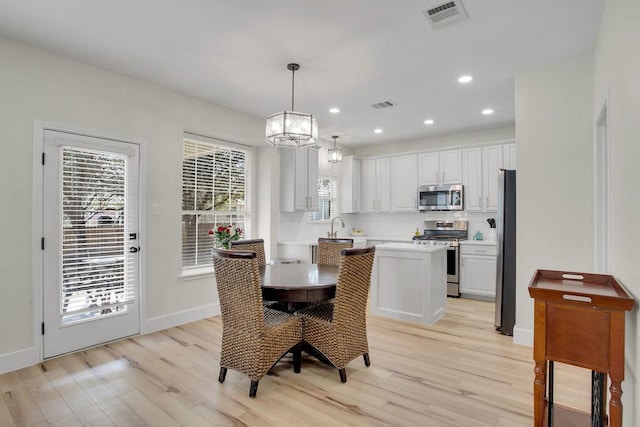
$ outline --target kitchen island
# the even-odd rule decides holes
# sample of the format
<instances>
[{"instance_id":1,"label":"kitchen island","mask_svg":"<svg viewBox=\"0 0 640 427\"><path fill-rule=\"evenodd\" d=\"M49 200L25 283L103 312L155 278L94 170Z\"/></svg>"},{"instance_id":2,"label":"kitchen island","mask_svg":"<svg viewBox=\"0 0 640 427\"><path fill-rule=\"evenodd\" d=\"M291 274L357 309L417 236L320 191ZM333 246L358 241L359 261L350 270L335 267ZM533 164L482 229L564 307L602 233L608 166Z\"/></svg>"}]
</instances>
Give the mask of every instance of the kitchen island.
<instances>
[{"instance_id":1,"label":"kitchen island","mask_svg":"<svg viewBox=\"0 0 640 427\"><path fill-rule=\"evenodd\" d=\"M372 278L371 301L371 314L431 325L441 318L444 314L447 300L446 260L447 246L414 245L410 243L385 243L376 245L375 261Z\"/></svg>"}]
</instances>

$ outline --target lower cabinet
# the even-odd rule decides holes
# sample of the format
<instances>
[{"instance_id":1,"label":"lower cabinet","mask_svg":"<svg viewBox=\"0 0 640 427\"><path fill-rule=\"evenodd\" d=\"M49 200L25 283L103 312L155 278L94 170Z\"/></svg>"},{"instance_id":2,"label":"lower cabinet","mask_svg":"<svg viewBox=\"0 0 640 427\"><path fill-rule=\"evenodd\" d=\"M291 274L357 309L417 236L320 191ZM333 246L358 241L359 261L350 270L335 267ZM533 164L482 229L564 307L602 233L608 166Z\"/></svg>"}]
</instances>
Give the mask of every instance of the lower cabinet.
<instances>
[{"instance_id":1,"label":"lower cabinet","mask_svg":"<svg viewBox=\"0 0 640 427\"><path fill-rule=\"evenodd\" d=\"M460 292L463 296L474 297L487 300L494 300L496 292L497 258L497 249L495 244L465 244L461 241L460 248L460 263L461 267L460 288Z\"/></svg>"}]
</instances>

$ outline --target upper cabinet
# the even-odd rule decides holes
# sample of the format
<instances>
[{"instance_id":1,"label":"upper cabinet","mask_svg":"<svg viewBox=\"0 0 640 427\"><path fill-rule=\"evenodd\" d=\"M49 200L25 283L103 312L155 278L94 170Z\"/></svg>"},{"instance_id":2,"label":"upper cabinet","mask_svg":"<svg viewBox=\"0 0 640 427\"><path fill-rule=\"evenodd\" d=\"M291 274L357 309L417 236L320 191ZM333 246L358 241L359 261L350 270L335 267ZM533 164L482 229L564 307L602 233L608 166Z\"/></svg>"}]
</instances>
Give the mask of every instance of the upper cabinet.
<instances>
[{"instance_id":1,"label":"upper cabinet","mask_svg":"<svg viewBox=\"0 0 640 427\"><path fill-rule=\"evenodd\" d=\"M340 205L341 213L358 213L361 209L361 161L351 156L345 156L341 165Z\"/></svg>"},{"instance_id":2,"label":"upper cabinet","mask_svg":"<svg viewBox=\"0 0 640 427\"><path fill-rule=\"evenodd\" d=\"M462 150L463 170L463 178L462 182L464 186L464 209L467 211L482 211L484 206L482 198L483 193L482 184L482 149L479 147Z\"/></svg>"},{"instance_id":3,"label":"upper cabinet","mask_svg":"<svg viewBox=\"0 0 640 427\"><path fill-rule=\"evenodd\" d=\"M417 187L424 185L464 184L464 211L488 212L497 211L498 185L498 172L501 168L508 169L515 169L516 153L516 143L508 143L434 152L362 160L362 205L359 212L417 212ZM343 209L352 205L348 195L347 202L343 201ZM357 210L345 211L345 213L357 212Z\"/></svg>"},{"instance_id":4,"label":"upper cabinet","mask_svg":"<svg viewBox=\"0 0 640 427\"><path fill-rule=\"evenodd\" d=\"M503 145L503 169L516 170L516 144L512 143Z\"/></svg>"},{"instance_id":5,"label":"upper cabinet","mask_svg":"<svg viewBox=\"0 0 640 427\"><path fill-rule=\"evenodd\" d=\"M367 159L362 161L362 207L361 212L390 212L390 158L379 158L377 159Z\"/></svg>"},{"instance_id":6,"label":"upper cabinet","mask_svg":"<svg viewBox=\"0 0 640 427\"><path fill-rule=\"evenodd\" d=\"M396 212L417 212L417 155L408 155L404 156L392 157L390 167L391 173L390 177L391 199L391 211Z\"/></svg>"},{"instance_id":7,"label":"upper cabinet","mask_svg":"<svg viewBox=\"0 0 640 427\"><path fill-rule=\"evenodd\" d=\"M318 206L318 148L307 147L306 148L290 149L288 148L280 149L280 208L281 212L312 211L317 210Z\"/></svg>"},{"instance_id":8,"label":"upper cabinet","mask_svg":"<svg viewBox=\"0 0 640 427\"><path fill-rule=\"evenodd\" d=\"M503 145L497 145L495 146L487 146L482 148L483 152L483 181L484 207L484 211L497 211L498 195L498 173L501 168L503 168Z\"/></svg>"},{"instance_id":9,"label":"upper cabinet","mask_svg":"<svg viewBox=\"0 0 640 427\"><path fill-rule=\"evenodd\" d=\"M449 150L438 152L418 154L418 163L419 185L431 185L454 184L460 184L462 181L462 150Z\"/></svg>"}]
</instances>

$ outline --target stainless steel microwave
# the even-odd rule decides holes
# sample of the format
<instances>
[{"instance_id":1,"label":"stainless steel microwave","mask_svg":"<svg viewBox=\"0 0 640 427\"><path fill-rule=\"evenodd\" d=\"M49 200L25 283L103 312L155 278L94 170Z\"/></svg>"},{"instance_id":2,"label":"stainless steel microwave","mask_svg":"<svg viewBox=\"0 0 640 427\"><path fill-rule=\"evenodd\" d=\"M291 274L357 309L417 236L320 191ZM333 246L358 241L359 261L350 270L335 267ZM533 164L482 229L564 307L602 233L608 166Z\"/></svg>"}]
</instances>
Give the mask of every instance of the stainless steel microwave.
<instances>
[{"instance_id":1,"label":"stainless steel microwave","mask_svg":"<svg viewBox=\"0 0 640 427\"><path fill-rule=\"evenodd\" d=\"M427 186L419 186L417 195L419 211L460 211L464 209L463 185L459 184L453 185Z\"/></svg>"}]
</instances>

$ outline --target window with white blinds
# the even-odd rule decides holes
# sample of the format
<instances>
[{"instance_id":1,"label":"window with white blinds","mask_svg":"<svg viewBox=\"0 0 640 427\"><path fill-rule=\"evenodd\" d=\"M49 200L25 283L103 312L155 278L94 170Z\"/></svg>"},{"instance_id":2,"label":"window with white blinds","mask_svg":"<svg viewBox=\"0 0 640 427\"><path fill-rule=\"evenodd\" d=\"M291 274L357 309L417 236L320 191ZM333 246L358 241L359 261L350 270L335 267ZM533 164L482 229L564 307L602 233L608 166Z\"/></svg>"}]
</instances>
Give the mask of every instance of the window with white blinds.
<instances>
[{"instance_id":1,"label":"window with white blinds","mask_svg":"<svg viewBox=\"0 0 640 427\"><path fill-rule=\"evenodd\" d=\"M308 212L308 222L326 221L331 219L332 214L334 214L336 203L336 194L335 190L336 182L334 179L326 177L320 177L318 180L318 210L314 212Z\"/></svg>"},{"instance_id":2,"label":"window with white blinds","mask_svg":"<svg viewBox=\"0 0 640 427\"><path fill-rule=\"evenodd\" d=\"M183 145L182 212L182 262L183 270L212 266L211 250L215 240L209 231L220 225L231 224L244 230L242 238L248 238L250 223L248 213L250 151L234 146L197 140L185 137Z\"/></svg>"},{"instance_id":3,"label":"window with white blinds","mask_svg":"<svg viewBox=\"0 0 640 427\"><path fill-rule=\"evenodd\" d=\"M126 304L134 303L136 295L135 289L134 260L126 249L127 215L132 214L127 210L126 199L128 191L126 173L128 157L122 154L92 150L75 147L61 147L62 166L61 181L62 200L61 211L63 238L61 255L62 273L61 315L63 324L84 320L100 315L111 314L126 310Z\"/></svg>"}]
</instances>

